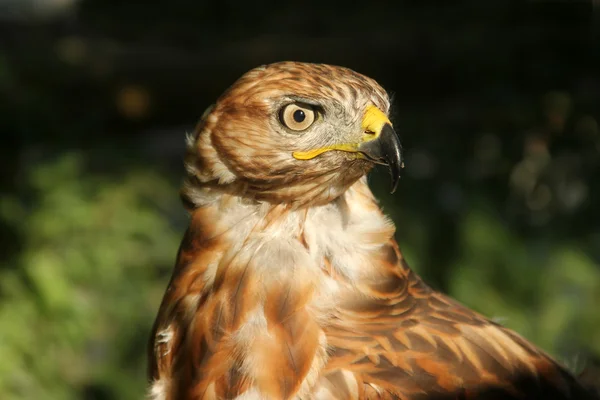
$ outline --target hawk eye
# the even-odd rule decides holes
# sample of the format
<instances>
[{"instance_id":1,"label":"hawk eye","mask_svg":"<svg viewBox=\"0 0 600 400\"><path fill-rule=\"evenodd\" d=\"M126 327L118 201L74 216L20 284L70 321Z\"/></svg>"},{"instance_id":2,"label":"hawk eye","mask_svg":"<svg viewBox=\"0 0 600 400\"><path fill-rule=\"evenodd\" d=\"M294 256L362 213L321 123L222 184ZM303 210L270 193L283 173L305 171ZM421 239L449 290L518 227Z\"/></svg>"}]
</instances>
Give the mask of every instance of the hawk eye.
<instances>
[{"instance_id":1,"label":"hawk eye","mask_svg":"<svg viewBox=\"0 0 600 400\"><path fill-rule=\"evenodd\" d=\"M285 106L280 110L279 117L282 124L286 127L294 131L301 131L305 130L311 126L317 117L316 111L310 106L302 104L293 103Z\"/></svg>"}]
</instances>

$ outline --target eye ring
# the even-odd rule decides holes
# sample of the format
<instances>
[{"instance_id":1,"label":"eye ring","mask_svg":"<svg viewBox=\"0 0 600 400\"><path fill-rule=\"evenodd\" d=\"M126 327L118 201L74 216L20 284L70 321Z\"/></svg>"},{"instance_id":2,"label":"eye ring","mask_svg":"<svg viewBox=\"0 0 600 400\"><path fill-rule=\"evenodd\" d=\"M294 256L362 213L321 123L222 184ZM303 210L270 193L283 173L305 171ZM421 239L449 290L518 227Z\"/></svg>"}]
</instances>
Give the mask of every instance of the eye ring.
<instances>
[{"instance_id":1,"label":"eye ring","mask_svg":"<svg viewBox=\"0 0 600 400\"><path fill-rule=\"evenodd\" d=\"M317 113L312 106L296 103L292 103L287 105L286 105L280 110L279 115L280 122L287 128L293 131L299 132L308 129L318 117Z\"/></svg>"}]
</instances>

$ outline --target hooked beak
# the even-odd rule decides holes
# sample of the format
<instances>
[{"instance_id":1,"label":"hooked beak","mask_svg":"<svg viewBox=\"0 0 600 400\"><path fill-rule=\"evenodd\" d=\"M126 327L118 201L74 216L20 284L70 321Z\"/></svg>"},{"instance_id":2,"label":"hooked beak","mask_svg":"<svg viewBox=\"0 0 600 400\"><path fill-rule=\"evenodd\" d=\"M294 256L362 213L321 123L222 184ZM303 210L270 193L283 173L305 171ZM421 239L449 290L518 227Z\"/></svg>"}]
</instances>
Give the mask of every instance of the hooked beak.
<instances>
[{"instance_id":1,"label":"hooked beak","mask_svg":"<svg viewBox=\"0 0 600 400\"><path fill-rule=\"evenodd\" d=\"M375 163L380 164L387 165L391 176L391 193L394 193L398 185L401 170L403 167L402 146L396 133L390 123L385 123L382 127L376 138L362 143L358 147L358 151L365 155L368 159Z\"/></svg>"},{"instance_id":2,"label":"hooked beak","mask_svg":"<svg viewBox=\"0 0 600 400\"><path fill-rule=\"evenodd\" d=\"M334 150L358 153L374 163L387 165L391 176L391 193L394 193L398 185L401 170L403 166L402 147L398 137L393 128L391 123L386 115L375 106L371 105L366 108L361 125L363 132L360 143L350 143L334 145L304 152L294 152L293 157L300 160L306 160L311 159L325 152Z\"/></svg>"}]
</instances>

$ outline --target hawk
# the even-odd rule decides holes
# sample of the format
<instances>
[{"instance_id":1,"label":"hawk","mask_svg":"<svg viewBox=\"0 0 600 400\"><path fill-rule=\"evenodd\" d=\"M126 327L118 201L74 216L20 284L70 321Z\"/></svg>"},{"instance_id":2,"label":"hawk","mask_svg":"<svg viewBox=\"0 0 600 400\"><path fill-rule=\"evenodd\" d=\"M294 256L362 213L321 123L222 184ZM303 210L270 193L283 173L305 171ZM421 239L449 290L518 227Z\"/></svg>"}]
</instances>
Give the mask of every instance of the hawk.
<instances>
[{"instance_id":1,"label":"hawk","mask_svg":"<svg viewBox=\"0 0 600 400\"><path fill-rule=\"evenodd\" d=\"M282 62L252 69L240 78L205 112L194 133L188 137L185 160L186 176L181 195L192 218L179 250L176 265L157 316L149 346L149 398L154 400L271 399L502 399L581 399L588 394L562 366L514 332L491 321L429 287L409 268L394 238L395 226L382 212L368 186L365 174L376 164L388 165L395 190L403 164L401 145L388 117L390 102L385 90L374 80L344 67L294 62Z\"/></svg>"}]
</instances>

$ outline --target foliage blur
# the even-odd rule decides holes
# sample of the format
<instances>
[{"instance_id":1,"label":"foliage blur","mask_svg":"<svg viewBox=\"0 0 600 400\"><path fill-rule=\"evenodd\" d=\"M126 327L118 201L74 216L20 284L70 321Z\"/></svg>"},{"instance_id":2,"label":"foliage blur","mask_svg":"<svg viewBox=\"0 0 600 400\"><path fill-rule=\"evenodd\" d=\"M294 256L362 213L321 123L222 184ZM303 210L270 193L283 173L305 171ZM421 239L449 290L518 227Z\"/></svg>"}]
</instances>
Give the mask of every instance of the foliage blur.
<instances>
[{"instance_id":1,"label":"foliage blur","mask_svg":"<svg viewBox=\"0 0 600 400\"><path fill-rule=\"evenodd\" d=\"M600 116L600 17L591 2L517 2L494 0L432 4L413 2L364 2L354 6L324 3L204 1L178 0L147 2L76 0L0 0L0 175L3 184L0 194L0 392L5 399L140 399L145 389L145 346L187 219L177 193L181 178L184 135L209 104L242 73L256 65L287 59L344 65L375 78L394 95L394 121L407 150L406 171L397 194L388 195L386 171L377 171L369 177L377 196L398 227L397 237L409 262L434 287L514 329L579 371L600 353Z\"/></svg>"}]
</instances>

